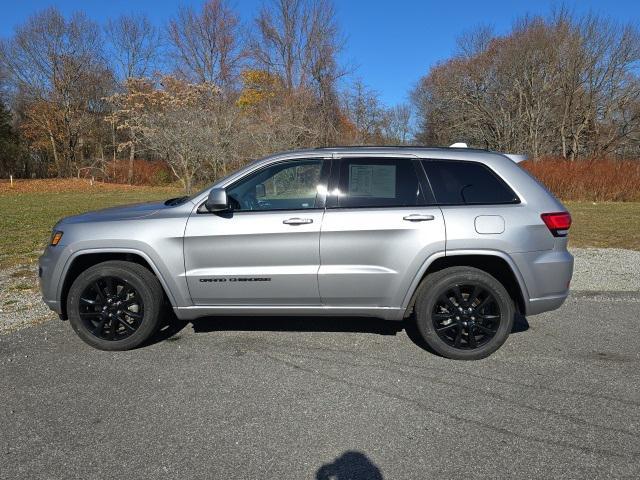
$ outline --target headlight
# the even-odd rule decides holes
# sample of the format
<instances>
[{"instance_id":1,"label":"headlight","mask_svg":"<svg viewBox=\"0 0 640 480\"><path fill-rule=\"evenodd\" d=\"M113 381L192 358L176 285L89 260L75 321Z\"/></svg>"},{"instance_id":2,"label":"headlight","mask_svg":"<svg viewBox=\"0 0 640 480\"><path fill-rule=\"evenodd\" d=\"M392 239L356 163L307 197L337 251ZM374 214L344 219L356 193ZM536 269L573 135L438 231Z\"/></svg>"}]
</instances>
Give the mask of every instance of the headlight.
<instances>
[{"instance_id":1,"label":"headlight","mask_svg":"<svg viewBox=\"0 0 640 480\"><path fill-rule=\"evenodd\" d=\"M51 238L50 243L51 246L57 246L61 239L62 239L63 233L62 231L54 231Z\"/></svg>"}]
</instances>

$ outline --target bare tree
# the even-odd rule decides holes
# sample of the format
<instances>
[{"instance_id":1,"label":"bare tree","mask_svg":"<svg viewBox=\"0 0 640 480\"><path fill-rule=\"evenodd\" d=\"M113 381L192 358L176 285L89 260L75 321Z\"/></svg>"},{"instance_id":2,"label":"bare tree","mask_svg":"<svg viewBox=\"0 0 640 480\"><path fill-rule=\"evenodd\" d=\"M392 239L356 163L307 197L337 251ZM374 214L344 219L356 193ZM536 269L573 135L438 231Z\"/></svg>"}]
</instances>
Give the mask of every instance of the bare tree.
<instances>
[{"instance_id":1,"label":"bare tree","mask_svg":"<svg viewBox=\"0 0 640 480\"><path fill-rule=\"evenodd\" d=\"M384 114L383 127L383 133L386 142L403 145L409 143L412 139L413 135L412 120L412 113L410 105L406 104L399 104L387 109Z\"/></svg>"},{"instance_id":2,"label":"bare tree","mask_svg":"<svg viewBox=\"0 0 640 480\"><path fill-rule=\"evenodd\" d=\"M114 19L109 19L105 26L106 39L109 43L111 60L115 65L115 72L119 82L123 83L129 78L134 78L146 77L152 74L157 65L160 43L159 31L144 14L121 15Z\"/></svg>"},{"instance_id":3,"label":"bare tree","mask_svg":"<svg viewBox=\"0 0 640 480\"><path fill-rule=\"evenodd\" d=\"M354 129L352 143L357 144L368 144L381 143L383 136L383 131L385 116L385 112L383 107L380 102L378 93L370 89L358 78L343 95L343 108L346 115L349 120L353 125Z\"/></svg>"},{"instance_id":4,"label":"bare tree","mask_svg":"<svg viewBox=\"0 0 640 480\"><path fill-rule=\"evenodd\" d=\"M243 86L236 103L240 109L246 141L243 146L244 151L253 156L263 156L279 150L300 148L318 144L320 134L317 120L318 116L317 99L309 90L286 91L279 76L261 70L247 70L242 73Z\"/></svg>"},{"instance_id":5,"label":"bare tree","mask_svg":"<svg viewBox=\"0 0 640 480\"><path fill-rule=\"evenodd\" d=\"M336 84L338 79L346 73L338 64L337 57L344 44L336 19L335 8L330 0L272 0L260 12L256 21L256 28L249 46L249 53L257 69L262 70L279 78L285 94L292 98L309 98L309 94L317 97L316 113L314 121L316 128L315 140L321 144L330 144L337 136L336 126L339 119L339 101ZM300 116L292 109L291 118L292 123L300 123Z\"/></svg>"},{"instance_id":6,"label":"bare tree","mask_svg":"<svg viewBox=\"0 0 640 480\"><path fill-rule=\"evenodd\" d=\"M160 79L161 88L157 88L150 81L132 80L126 93L114 94L109 100L114 107L119 127L136 132L149 150L154 152L161 158L165 159L175 176L182 183L186 193L191 193L196 177L205 173L207 166L214 166L214 175L225 173L224 157L230 132L235 130L233 123L233 114L227 111L227 104L222 97L220 89L211 83L192 84L172 77L164 77Z\"/></svg>"},{"instance_id":7,"label":"bare tree","mask_svg":"<svg viewBox=\"0 0 640 480\"><path fill-rule=\"evenodd\" d=\"M574 23L565 13L561 13L555 22L565 32L559 66L560 76L559 88L561 95L559 106L562 155L567 158L575 158L582 153L595 154L611 151L619 143L640 127L637 123L619 129L608 127L628 117L624 114L640 97L640 80L636 72L637 63L640 59L640 36L637 28L630 25L622 26L608 20L589 15Z\"/></svg>"},{"instance_id":8,"label":"bare tree","mask_svg":"<svg viewBox=\"0 0 640 480\"><path fill-rule=\"evenodd\" d=\"M236 79L242 58L242 52L239 17L232 9L226 0L207 0L199 13L190 7L181 7L175 19L170 20L168 27L168 35L173 51L177 72L186 79L196 82L211 82L226 90L231 88Z\"/></svg>"},{"instance_id":9,"label":"bare tree","mask_svg":"<svg viewBox=\"0 0 640 480\"><path fill-rule=\"evenodd\" d=\"M633 142L640 127L634 106L640 97L640 81L636 67L640 57L640 38L636 27L622 26L605 19L589 15L576 19L564 11L550 18L526 17L518 21L507 36L490 38L482 30L461 40L457 56L433 68L419 83L411 96L419 114L420 140L443 144L462 140L491 149L528 152L535 156L559 154L570 159L594 155L609 154L626 150L628 142Z\"/></svg>"},{"instance_id":10,"label":"bare tree","mask_svg":"<svg viewBox=\"0 0 640 480\"><path fill-rule=\"evenodd\" d=\"M456 39L456 55L463 58L471 58L484 52L486 52L495 37L494 28L488 25L479 25L474 28L462 32Z\"/></svg>"},{"instance_id":11,"label":"bare tree","mask_svg":"<svg viewBox=\"0 0 640 480\"><path fill-rule=\"evenodd\" d=\"M115 19L109 19L105 27L106 36L110 44L110 52L113 61L116 66L116 74L121 85L125 84L128 79L149 76L157 65L159 50L160 39L158 30L150 21L146 15L135 15L123 15ZM136 152L137 139L134 131L129 131L129 150L128 183L131 184L133 180L133 168ZM111 124L115 158L115 124Z\"/></svg>"},{"instance_id":12,"label":"bare tree","mask_svg":"<svg viewBox=\"0 0 640 480\"><path fill-rule=\"evenodd\" d=\"M261 10L256 21L256 32L250 44L250 54L258 67L281 78L285 88L289 90L318 87L324 76L329 80L336 80L342 73L337 68L336 56L344 46L335 17L335 11L332 3L327 0L273 0Z\"/></svg>"},{"instance_id":13,"label":"bare tree","mask_svg":"<svg viewBox=\"0 0 640 480\"><path fill-rule=\"evenodd\" d=\"M110 87L112 76L103 61L101 36L98 26L81 13L74 14L68 21L53 7L29 18L25 24L17 28L13 37L0 43L0 61L3 65L14 92L21 97L21 101L25 108L26 127L44 144L48 143L59 176L71 174L71 169L82 155L87 143L85 133L89 124L95 121L95 110Z\"/></svg>"}]
</instances>

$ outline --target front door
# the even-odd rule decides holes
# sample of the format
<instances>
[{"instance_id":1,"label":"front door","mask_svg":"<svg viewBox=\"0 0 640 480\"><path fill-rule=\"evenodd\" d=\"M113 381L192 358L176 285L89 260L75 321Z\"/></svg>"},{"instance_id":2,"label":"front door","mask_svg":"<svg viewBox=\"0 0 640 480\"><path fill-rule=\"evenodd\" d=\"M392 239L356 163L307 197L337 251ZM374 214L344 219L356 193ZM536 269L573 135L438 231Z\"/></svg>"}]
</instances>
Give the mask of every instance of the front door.
<instances>
[{"instance_id":1,"label":"front door","mask_svg":"<svg viewBox=\"0 0 640 480\"><path fill-rule=\"evenodd\" d=\"M184 240L185 266L188 286L194 305L320 305L317 277L320 262L319 251L319 236L324 210L324 201L328 163L321 158L276 162L250 174L226 188L231 210L222 213L194 212L187 223Z\"/></svg>"},{"instance_id":2,"label":"front door","mask_svg":"<svg viewBox=\"0 0 640 480\"><path fill-rule=\"evenodd\" d=\"M431 254L445 251L445 228L442 212L434 203L431 193L419 179L423 175L416 161L411 157L345 157L337 160L339 176L333 180L330 189L332 196L327 199L327 208L322 225L320 251L322 263L319 273L319 287L323 304L331 306L400 307L412 280L424 262Z\"/></svg>"}]
</instances>

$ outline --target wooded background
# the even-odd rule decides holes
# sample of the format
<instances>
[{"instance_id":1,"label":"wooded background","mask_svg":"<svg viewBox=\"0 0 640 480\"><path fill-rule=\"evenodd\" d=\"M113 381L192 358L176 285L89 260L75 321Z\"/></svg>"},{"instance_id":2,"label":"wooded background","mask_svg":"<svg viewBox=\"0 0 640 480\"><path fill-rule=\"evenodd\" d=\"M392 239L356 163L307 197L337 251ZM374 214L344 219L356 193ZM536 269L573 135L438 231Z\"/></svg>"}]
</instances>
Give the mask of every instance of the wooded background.
<instances>
[{"instance_id":1,"label":"wooded background","mask_svg":"<svg viewBox=\"0 0 640 480\"><path fill-rule=\"evenodd\" d=\"M640 36L637 26L593 15L577 16L561 9L544 17L521 17L504 36L482 26L460 35L454 56L428 70L410 94L408 104L386 106L353 68L339 62L346 43L331 0L272 0L265 3L252 22L244 25L227 0L207 0L198 8L183 7L162 27L156 26L144 15L125 15L98 23L79 11L66 19L55 7L39 12L17 27L13 36L0 41L0 175L26 178L93 176L105 181L128 183L163 183L179 180L188 193L196 185L218 178L254 158L289 149L330 145L405 144L447 145L458 141L493 150L530 154L535 160L551 156L571 162L606 158L612 161L640 158ZM430 45L406 45L406 48L425 49Z\"/></svg>"}]
</instances>

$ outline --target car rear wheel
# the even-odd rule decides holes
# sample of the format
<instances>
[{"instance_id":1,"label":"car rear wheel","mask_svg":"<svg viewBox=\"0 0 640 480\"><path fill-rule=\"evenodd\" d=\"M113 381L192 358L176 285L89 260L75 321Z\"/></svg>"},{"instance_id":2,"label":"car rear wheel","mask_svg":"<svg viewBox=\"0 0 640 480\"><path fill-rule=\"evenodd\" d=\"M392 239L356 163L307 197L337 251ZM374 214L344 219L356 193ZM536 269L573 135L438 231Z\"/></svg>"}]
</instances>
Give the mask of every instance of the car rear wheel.
<instances>
[{"instance_id":1,"label":"car rear wheel","mask_svg":"<svg viewBox=\"0 0 640 480\"><path fill-rule=\"evenodd\" d=\"M138 346L152 336L157 330L160 324L164 300L162 288L156 276L144 267L138 264L122 261L107 261L91 267L80 274L72 284L67 299L67 310L70 322L74 330L83 341L96 348L104 350L127 350Z\"/></svg>"},{"instance_id":2,"label":"car rear wheel","mask_svg":"<svg viewBox=\"0 0 640 480\"><path fill-rule=\"evenodd\" d=\"M415 318L417 330L429 347L437 353L447 358L465 360L474 360L484 358L496 351L506 340L513 326L515 311L513 301L502 284L491 275L481 270L469 267L451 267L427 276L419 288L415 306Z\"/></svg>"}]
</instances>

